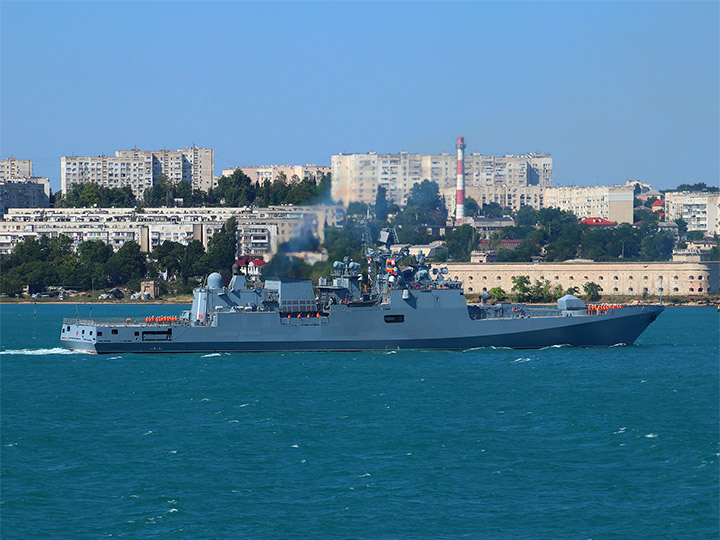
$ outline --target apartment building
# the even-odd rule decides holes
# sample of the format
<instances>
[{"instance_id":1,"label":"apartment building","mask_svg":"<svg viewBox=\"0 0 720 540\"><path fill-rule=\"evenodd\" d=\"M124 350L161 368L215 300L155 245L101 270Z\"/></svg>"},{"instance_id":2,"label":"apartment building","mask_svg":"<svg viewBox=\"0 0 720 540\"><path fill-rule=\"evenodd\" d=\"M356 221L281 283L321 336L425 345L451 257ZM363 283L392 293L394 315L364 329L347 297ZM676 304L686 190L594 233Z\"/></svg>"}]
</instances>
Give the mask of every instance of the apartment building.
<instances>
[{"instance_id":1,"label":"apartment building","mask_svg":"<svg viewBox=\"0 0 720 540\"><path fill-rule=\"evenodd\" d=\"M4 181L0 182L0 216L4 215L10 208L47 208L49 205L49 179L43 178L36 178L37 182L30 179L26 181Z\"/></svg>"},{"instance_id":2,"label":"apartment building","mask_svg":"<svg viewBox=\"0 0 720 540\"><path fill-rule=\"evenodd\" d=\"M542 207L554 207L573 212L580 219L591 217L599 217L619 223L633 223L633 212L634 192L632 186L624 185L617 185L613 186L599 186L589 187L581 186L549 187L544 189Z\"/></svg>"},{"instance_id":3,"label":"apartment building","mask_svg":"<svg viewBox=\"0 0 720 540\"><path fill-rule=\"evenodd\" d=\"M341 206L313 206L282 206L263 208L147 208L141 214L131 208L91 209L85 208L12 209L0 221L0 253L9 254L19 242L28 237L67 235L72 238L76 247L82 241L99 240L111 245L116 251L126 242L132 240L138 243L144 251L149 251L163 242L168 240L186 244L194 240L200 240L206 248L209 240L231 216L238 220L238 235L239 255L270 258L276 251L279 245L301 235L313 235L324 241L324 225L339 226L344 218L344 211Z\"/></svg>"},{"instance_id":4,"label":"apartment building","mask_svg":"<svg viewBox=\"0 0 720 540\"><path fill-rule=\"evenodd\" d=\"M688 231L701 231L709 235L720 234L720 193L692 192L666 192L665 197L665 208L666 216L671 220L683 219L688 225Z\"/></svg>"},{"instance_id":5,"label":"apartment building","mask_svg":"<svg viewBox=\"0 0 720 540\"><path fill-rule=\"evenodd\" d=\"M313 179L317 182L325 175L331 173L331 166L320 166L313 164L307 164L305 165L272 165L250 166L236 167L222 170L222 176L231 176L235 170L240 169L243 173L254 181L262 183L266 180L273 181L283 174L289 182L296 178L300 180L307 179Z\"/></svg>"},{"instance_id":6,"label":"apartment building","mask_svg":"<svg viewBox=\"0 0 720 540\"><path fill-rule=\"evenodd\" d=\"M410 191L414 185L426 179L437 183L447 202L455 200L457 155L447 153L432 155L412 154L408 153L382 154L371 152L364 154L338 154L332 156L332 198L346 205L352 202L374 203L378 186L384 186L389 200L398 204L405 204ZM520 156L506 156L498 157L479 154L465 154L465 176L466 192L472 197L485 195L485 200L492 200L496 197L507 199L527 200L526 204L537 204L539 209L541 189L526 189L536 187L542 188L552 185L552 157L547 154L527 154ZM510 191L489 188L515 188Z\"/></svg>"},{"instance_id":7,"label":"apartment building","mask_svg":"<svg viewBox=\"0 0 720 540\"><path fill-rule=\"evenodd\" d=\"M26 159L7 158L5 159L0 159L0 182L4 182L15 181L30 177L32 176L32 160Z\"/></svg>"},{"instance_id":8,"label":"apartment building","mask_svg":"<svg viewBox=\"0 0 720 540\"><path fill-rule=\"evenodd\" d=\"M187 180L194 189L208 190L213 187L214 177L214 150L194 147L174 151L166 150L150 151L137 149L116 151L114 156L61 156L61 189L65 195L73 184L92 182L111 188L119 188L129 186L136 198L142 199L144 190L152 186L161 173L174 182Z\"/></svg>"}]
</instances>

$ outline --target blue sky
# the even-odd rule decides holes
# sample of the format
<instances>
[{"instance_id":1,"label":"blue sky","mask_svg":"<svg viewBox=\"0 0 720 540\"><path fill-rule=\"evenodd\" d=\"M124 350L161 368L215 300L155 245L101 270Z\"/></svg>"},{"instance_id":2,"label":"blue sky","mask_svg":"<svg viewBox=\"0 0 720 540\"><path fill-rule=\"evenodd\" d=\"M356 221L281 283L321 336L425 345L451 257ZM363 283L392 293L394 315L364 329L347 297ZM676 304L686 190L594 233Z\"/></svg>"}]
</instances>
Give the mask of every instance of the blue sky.
<instances>
[{"instance_id":1,"label":"blue sky","mask_svg":"<svg viewBox=\"0 0 720 540\"><path fill-rule=\"evenodd\" d=\"M667 189L683 182L719 183L719 2L502 2L369 2L210 2L5 2L0 3L1 104L0 156L33 159L35 174L51 177L53 189L59 189L60 156L111 154L119 148L174 149L194 144L215 149L216 171L235 165L329 163L331 154L341 152L453 152L455 136L464 135L470 152L500 155L539 151L553 154L555 183L588 185L620 183L633 177Z\"/></svg>"}]
</instances>

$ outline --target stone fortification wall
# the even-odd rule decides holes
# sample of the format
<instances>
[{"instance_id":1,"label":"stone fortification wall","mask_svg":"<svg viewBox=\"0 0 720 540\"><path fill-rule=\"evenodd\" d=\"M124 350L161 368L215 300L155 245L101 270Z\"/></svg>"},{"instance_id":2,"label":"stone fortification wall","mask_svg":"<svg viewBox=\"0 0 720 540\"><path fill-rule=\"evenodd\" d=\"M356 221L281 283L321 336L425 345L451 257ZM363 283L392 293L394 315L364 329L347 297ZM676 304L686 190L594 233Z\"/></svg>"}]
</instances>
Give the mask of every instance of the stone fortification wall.
<instances>
[{"instance_id":1,"label":"stone fortification wall","mask_svg":"<svg viewBox=\"0 0 720 540\"><path fill-rule=\"evenodd\" d=\"M559 284L565 289L575 286L583 294L583 284L593 281L602 287L604 295L659 295L662 286L663 294L668 296L681 295L707 296L720 294L720 262L689 263L685 262L625 262L617 263L566 262L560 263L452 263L447 265L451 277L463 281L466 292L476 294L499 286L507 293L511 293L513 285L512 278L521 275L528 276L532 284L537 280L548 280L552 286Z\"/></svg>"}]
</instances>

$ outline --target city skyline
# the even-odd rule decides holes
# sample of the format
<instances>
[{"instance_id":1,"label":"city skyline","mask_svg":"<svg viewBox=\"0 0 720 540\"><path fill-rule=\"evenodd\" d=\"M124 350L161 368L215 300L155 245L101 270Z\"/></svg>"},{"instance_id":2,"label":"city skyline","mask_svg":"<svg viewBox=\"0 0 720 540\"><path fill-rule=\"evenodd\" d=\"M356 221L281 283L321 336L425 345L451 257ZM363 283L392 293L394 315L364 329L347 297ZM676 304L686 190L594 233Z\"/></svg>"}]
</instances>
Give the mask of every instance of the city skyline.
<instances>
[{"instance_id":1,"label":"city skyline","mask_svg":"<svg viewBox=\"0 0 720 540\"><path fill-rule=\"evenodd\" d=\"M343 152L453 154L455 137L465 136L468 154L505 155L544 151L554 157L554 185L618 184L635 178L664 190L695 181L717 186L720 141L718 95L718 3L709 3L281 3L1 3L2 78L0 156L33 160L33 174L50 178L54 192L60 188L60 156L110 154L117 148L182 148L193 144L215 150L215 173L234 166L289 163L329 165L331 156ZM33 28L33 40L25 39L26 29Z\"/></svg>"}]
</instances>

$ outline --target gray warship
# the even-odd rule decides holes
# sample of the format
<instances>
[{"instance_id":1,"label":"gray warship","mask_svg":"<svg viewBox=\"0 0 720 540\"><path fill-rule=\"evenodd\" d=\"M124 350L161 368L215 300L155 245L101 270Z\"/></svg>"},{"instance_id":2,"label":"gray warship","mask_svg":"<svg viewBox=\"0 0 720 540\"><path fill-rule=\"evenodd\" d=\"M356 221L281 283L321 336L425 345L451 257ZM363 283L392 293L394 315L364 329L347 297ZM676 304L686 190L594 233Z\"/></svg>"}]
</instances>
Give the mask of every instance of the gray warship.
<instances>
[{"instance_id":1,"label":"gray warship","mask_svg":"<svg viewBox=\"0 0 720 540\"><path fill-rule=\"evenodd\" d=\"M486 347L501 347L525 349L562 345L586 347L632 344L665 308L661 305L616 306L610 305L589 305L571 294L559 299L555 307L536 308L517 303L489 303L486 295L479 304L467 304L461 282L450 279L446 268L433 268L420 253L415 264L405 267L399 265L408 252L391 252L392 231L381 231L381 248L368 249L366 276L362 273L362 265L348 258L334 263L331 279L321 278L315 289L310 279L267 278L262 285L250 282L235 269L227 287L220 273L210 274L202 287L196 288L191 309L170 317L137 319L67 318L63 320L60 338L66 348L94 353L173 353L303 351L347 351L421 349L461 350Z\"/></svg>"}]
</instances>

